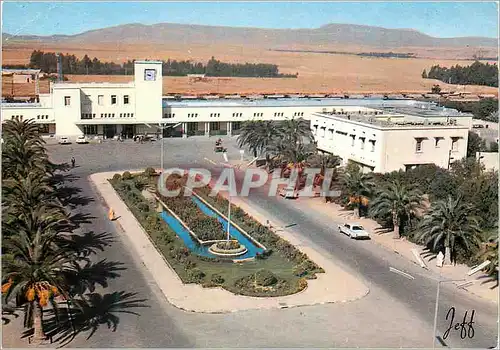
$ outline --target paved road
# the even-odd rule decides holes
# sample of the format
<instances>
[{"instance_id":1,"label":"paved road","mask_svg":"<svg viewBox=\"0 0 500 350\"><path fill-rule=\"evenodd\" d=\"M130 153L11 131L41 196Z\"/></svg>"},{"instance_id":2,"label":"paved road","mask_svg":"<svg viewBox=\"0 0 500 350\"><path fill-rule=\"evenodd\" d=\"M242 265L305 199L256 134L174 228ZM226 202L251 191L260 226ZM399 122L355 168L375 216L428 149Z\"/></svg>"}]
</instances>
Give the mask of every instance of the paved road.
<instances>
[{"instance_id":1,"label":"paved road","mask_svg":"<svg viewBox=\"0 0 500 350\"><path fill-rule=\"evenodd\" d=\"M354 273L370 286L370 295L353 303L324 305L284 310L252 311L221 315L211 315L187 313L170 306L165 300L147 272L129 252L126 241L121 238L101 255L106 258L123 262L128 268L120 278L112 281L106 291L126 290L140 293L137 297L146 298L150 307L140 310L140 316L122 315L115 335L103 327L86 343L82 337L75 340L73 346L110 347L132 346L151 347L392 347L429 347L431 343L435 295L435 283L424 273L407 261L367 241L354 242L336 233L328 219L301 207L300 203L265 196L260 192L252 193L248 199L252 204L268 210L271 215L301 223L295 230L309 239L349 271ZM159 166L160 144L107 143L98 145L47 146L54 161L67 161L74 155L78 166L71 173L81 177L75 184L83 188L83 196L95 197L86 177L95 172ZM455 347L489 347L496 343L496 307L449 286L442 287L439 329L443 332L447 327L444 313L453 305L461 318L465 310L475 309L475 335L473 339L461 340L458 334L452 334L445 342ZM211 167L202 159L220 157L213 153L213 139L209 141L202 138L170 139L165 141L165 166L193 165ZM89 229L106 231L119 238L113 225L106 221L104 209L95 202L80 209L96 216ZM388 271L389 265L415 275L415 280L409 280ZM239 156L237 149L227 144L231 158Z\"/></svg>"}]
</instances>

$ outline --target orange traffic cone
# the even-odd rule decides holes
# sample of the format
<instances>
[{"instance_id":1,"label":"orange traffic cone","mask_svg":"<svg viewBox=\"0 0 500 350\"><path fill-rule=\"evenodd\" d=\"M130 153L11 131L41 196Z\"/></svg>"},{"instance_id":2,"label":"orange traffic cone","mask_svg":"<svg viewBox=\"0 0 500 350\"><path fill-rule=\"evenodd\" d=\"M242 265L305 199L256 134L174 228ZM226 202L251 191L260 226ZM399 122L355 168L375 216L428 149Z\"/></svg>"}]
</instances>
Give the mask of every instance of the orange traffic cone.
<instances>
[{"instance_id":1,"label":"orange traffic cone","mask_svg":"<svg viewBox=\"0 0 500 350\"><path fill-rule=\"evenodd\" d=\"M110 208L108 213L108 217L110 221L113 221L115 219L115 215L113 210L114 209Z\"/></svg>"}]
</instances>

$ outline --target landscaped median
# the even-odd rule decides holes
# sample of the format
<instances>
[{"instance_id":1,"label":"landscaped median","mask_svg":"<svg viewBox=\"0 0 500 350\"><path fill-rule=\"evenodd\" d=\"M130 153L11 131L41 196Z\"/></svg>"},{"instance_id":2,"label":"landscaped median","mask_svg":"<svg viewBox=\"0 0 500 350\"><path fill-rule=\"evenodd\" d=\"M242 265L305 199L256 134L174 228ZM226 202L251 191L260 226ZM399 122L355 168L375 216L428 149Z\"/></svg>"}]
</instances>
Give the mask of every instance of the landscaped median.
<instances>
[{"instance_id":1,"label":"landscaped median","mask_svg":"<svg viewBox=\"0 0 500 350\"><path fill-rule=\"evenodd\" d=\"M253 249L254 257L235 263L232 259L212 253L241 249L239 242L240 236L226 241L223 208L227 203L224 198L206 196L207 188L197 192L200 197L163 197L155 192L153 196L160 200L155 202L143 195L145 189L153 187L157 180L151 171L133 174L98 173L90 177L108 206L112 207L118 217L117 222L169 301L179 308L200 312L225 312L250 309L285 307L352 300L366 295L368 290L364 285L321 257L321 267L302 252L237 207L232 207L231 229L238 228L238 233L246 236L245 250L250 240L259 250ZM188 247L179 233L181 229L203 241L211 242L205 249ZM176 218L176 226L166 219L165 215ZM163 212L159 213L158 203L163 203Z\"/></svg>"}]
</instances>

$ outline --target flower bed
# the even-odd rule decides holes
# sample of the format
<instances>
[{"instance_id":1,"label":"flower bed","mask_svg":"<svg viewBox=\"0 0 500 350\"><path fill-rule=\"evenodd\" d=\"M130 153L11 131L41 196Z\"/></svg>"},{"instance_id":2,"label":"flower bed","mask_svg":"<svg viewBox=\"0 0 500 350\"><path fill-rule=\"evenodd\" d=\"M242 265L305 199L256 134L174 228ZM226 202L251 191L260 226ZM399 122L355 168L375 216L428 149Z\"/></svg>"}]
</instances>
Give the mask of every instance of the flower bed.
<instances>
[{"instance_id":1,"label":"flower bed","mask_svg":"<svg viewBox=\"0 0 500 350\"><path fill-rule=\"evenodd\" d=\"M280 296L294 294L306 288L307 284L306 278L315 278L315 274L324 271L289 243L253 219L236 206L232 207L232 219L255 238L270 248L253 261L237 264L214 258L207 258L193 254L184 245L182 241L175 233L160 217L153 206L141 195L141 190L150 185L155 184L157 179L150 175L144 174L133 175L127 174L124 176L115 176L109 181L148 234L160 253L164 255L169 264L176 272L184 283L197 283L207 287L219 286L236 294L261 297ZM227 213L227 202L222 198L207 197L210 188L203 188L198 194L223 213ZM266 286L255 284L255 277L257 273L262 274L263 269L269 271L276 279L276 283ZM178 207L169 202L169 207L173 210L189 225L189 219L185 216L193 214L189 206L184 211L177 211ZM181 197L187 200L192 203L189 197ZM222 240L226 237L222 229Z\"/></svg>"}]
</instances>

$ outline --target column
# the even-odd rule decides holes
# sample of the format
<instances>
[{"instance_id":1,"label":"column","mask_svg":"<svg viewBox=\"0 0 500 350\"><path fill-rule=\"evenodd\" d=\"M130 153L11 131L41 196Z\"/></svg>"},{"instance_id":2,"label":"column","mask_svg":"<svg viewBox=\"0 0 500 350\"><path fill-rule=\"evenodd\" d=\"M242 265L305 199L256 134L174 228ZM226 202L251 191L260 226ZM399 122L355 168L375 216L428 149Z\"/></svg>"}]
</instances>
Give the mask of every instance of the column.
<instances>
[{"instance_id":1,"label":"column","mask_svg":"<svg viewBox=\"0 0 500 350\"><path fill-rule=\"evenodd\" d=\"M210 136L210 122L205 122L205 136L208 136L206 137Z\"/></svg>"},{"instance_id":2,"label":"column","mask_svg":"<svg viewBox=\"0 0 500 350\"><path fill-rule=\"evenodd\" d=\"M187 123L182 123L182 138L187 138Z\"/></svg>"},{"instance_id":3,"label":"column","mask_svg":"<svg viewBox=\"0 0 500 350\"><path fill-rule=\"evenodd\" d=\"M230 121L228 122L227 123L227 128L226 126L227 131L227 135L230 136L232 136L232 122Z\"/></svg>"}]
</instances>

